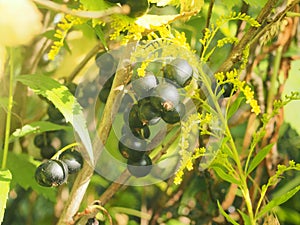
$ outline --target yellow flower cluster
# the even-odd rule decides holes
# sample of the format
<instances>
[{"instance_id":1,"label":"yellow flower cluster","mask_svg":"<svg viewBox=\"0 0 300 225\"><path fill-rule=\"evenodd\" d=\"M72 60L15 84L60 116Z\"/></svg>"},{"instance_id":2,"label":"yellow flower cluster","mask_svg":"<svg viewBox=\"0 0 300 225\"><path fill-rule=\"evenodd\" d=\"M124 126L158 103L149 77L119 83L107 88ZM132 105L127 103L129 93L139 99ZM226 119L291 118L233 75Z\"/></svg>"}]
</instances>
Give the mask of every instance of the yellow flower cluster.
<instances>
[{"instance_id":1,"label":"yellow flower cluster","mask_svg":"<svg viewBox=\"0 0 300 225\"><path fill-rule=\"evenodd\" d=\"M234 70L227 72L226 71L226 75L222 72L217 73L214 75L218 82L221 83L233 83L235 87L236 88L240 90L245 96L246 100L246 103L250 105L252 109L251 111L255 113L257 115L261 112L260 107L259 107L257 102L254 98L254 91L247 85L246 85L244 81L242 81L238 80L238 74L237 70L234 69Z\"/></svg>"},{"instance_id":2,"label":"yellow flower cluster","mask_svg":"<svg viewBox=\"0 0 300 225\"><path fill-rule=\"evenodd\" d=\"M53 44L48 54L48 58L53 61L55 57L58 53L61 48L64 44L64 41L69 31L74 25L81 24L84 22L82 19L69 15L65 15L63 19L57 24L57 28L55 33L54 36L57 40L53 42Z\"/></svg>"},{"instance_id":3,"label":"yellow flower cluster","mask_svg":"<svg viewBox=\"0 0 300 225\"><path fill-rule=\"evenodd\" d=\"M179 145L180 149L179 153L181 157L180 164L180 166L176 172L174 179L174 183L178 185L182 182L182 178L184 174L184 170L186 169L189 171L193 170L194 166L193 165L194 160L198 159L200 157L204 156L205 152L206 154L206 149L203 147L199 148L191 149L189 142L189 138L194 135L193 134L194 129L199 130L199 124L200 126L204 123L211 121L211 117L209 115L207 116L203 116L200 114L191 114L186 122L182 122L181 133L181 139Z\"/></svg>"},{"instance_id":4,"label":"yellow flower cluster","mask_svg":"<svg viewBox=\"0 0 300 225\"><path fill-rule=\"evenodd\" d=\"M259 107L257 102L254 98L254 93L249 86L245 85L240 85L239 89L242 91L246 98L246 103L250 105L252 109L251 111L255 113L257 115L261 112L260 107ZM244 84L243 82L240 83Z\"/></svg>"},{"instance_id":5,"label":"yellow flower cluster","mask_svg":"<svg viewBox=\"0 0 300 225\"><path fill-rule=\"evenodd\" d=\"M145 30L145 28L135 23L134 24L134 19L126 17L127 16L121 15L113 15L112 17L112 21L110 25L113 30L113 32L110 36L110 40L115 40L122 35L122 33L126 32L126 36L122 37L121 44L126 44L130 41L136 41L141 40L142 36L142 34Z\"/></svg>"}]
</instances>

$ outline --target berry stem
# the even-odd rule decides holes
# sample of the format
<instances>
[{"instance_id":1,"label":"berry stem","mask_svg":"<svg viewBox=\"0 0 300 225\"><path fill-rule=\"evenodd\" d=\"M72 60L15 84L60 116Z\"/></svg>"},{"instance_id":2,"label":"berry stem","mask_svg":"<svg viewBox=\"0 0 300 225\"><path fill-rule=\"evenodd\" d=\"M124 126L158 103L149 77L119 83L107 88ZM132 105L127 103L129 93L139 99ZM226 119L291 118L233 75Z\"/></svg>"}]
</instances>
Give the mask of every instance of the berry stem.
<instances>
[{"instance_id":1,"label":"berry stem","mask_svg":"<svg viewBox=\"0 0 300 225\"><path fill-rule=\"evenodd\" d=\"M61 149L54 155L53 155L52 159L58 159L59 155L63 152L67 150L76 146L78 146L81 144L79 143L75 142L77 143L72 143L66 146Z\"/></svg>"},{"instance_id":2,"label":"berry stem","mask_svg":"<svg viewBox=\"0 0 300 225\"><path fill-rule=\"evenodd\" d=\"M10 65L9 84L9 91L8 104L6 122L5 138L4 143L4 149L2 161L1 169L5 169L6 167L7 159L9 144L9 140L11 124L11 118L13 102L13 85L14 67L14 63L13 65L14 57L13 50L11 47L9 51L10 59Z\"/></svg>"}]
</instances>

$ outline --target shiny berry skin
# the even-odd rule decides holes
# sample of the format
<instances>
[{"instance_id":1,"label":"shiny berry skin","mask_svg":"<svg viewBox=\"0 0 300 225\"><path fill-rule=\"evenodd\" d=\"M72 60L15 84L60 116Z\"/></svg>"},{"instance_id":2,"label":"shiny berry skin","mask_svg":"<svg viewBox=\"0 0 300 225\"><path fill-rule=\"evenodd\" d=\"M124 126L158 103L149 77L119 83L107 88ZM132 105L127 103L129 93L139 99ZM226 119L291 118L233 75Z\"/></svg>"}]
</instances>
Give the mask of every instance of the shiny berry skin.
<instances>
[{"instance_id":1,"label":"shiny berry skin","mask_svg":"<svg viewBox=\"0 0 300 225\"><path fill-rule=\"evenodd\" d=\"M147 175L151 172L152 166L152 162L151 158L147 155L146 154L138 161L132 161L130 158L127 162L127 168L131 175L132 175L136 177L143 177Z\"/></svg>"},{"instance_id":2,"label":"shiny berry skin","mask_svg":"<svg viewBox=\"0 0 300 225\"><path fill-rule=\"evenodd\" d=\"M82 168L83 164L83 158L81 154L78 151L69 149L63 152L59 155L59 159L67 165L69 174L72 174L77 172Z\"/></svg>"},{"instance_id":3,"label":"shiny berry skin","mask_svg":"<svg viewBox=\"0 0 300 225\"><path fill-rule=\"evenodd\" d=\"M42 146L40 150L41 154L41 156L45 159L49 159L56 153L56 149L52 146L50 145L46 145L48 146Z\"/></svg>"},{"instance_id":4,"label":"shiny berry skin","mask_svg":"<svg viewBox=\"0 0 300 225\"><path fill-rule=\"evenodd\" d=\"M122 129L122 135L130 135L128 136L133 135L135 137L142 139L146 139L150 137L150 131L149 126L146 125L141 128L136 128L132 129L130 128L126 125L124 125Z\"/></svg>"},{"instance_id":5,"label":"shiny berry skin","mask_svg":"<svg viewBox=\"0 0 300 225\"><path fill-rule=\"evenodd\" d=\"M36 170L35 175L35 179L39 185L47 187L58 186L66 182L68 175L68 169L67 165L63 162L59 160L48 160L40 165Z\"/></svg>"},{"instance_id":6,"label":"shiny berry skin","mask_svg":"<svg viewBox=\"0 0 300 225\"><path fill-rule=\"evenodd\" d=\"M223 92L223 97L226 98L231 96L232 95L230 94L234 94L235 91L234 91L233 90L234 87L235 86L231 83L224 83L226 84L222 84L221 83L220 88ZM233 92L233 93L231 92L233 91Z\"/></svg>"},{"instance_id":7,"label":"shiny berry skin","mask_svg":"<svg viewBox=\"0 0 300 225\"><path fill-rule=\"evenodd\" d=\"M125 112L124 117L125 123L129 124L130 129L132 129L132 130L136 128L143 128L145 125L139 118L138 116L139 108L138 104L134 104L130 110L128 116Z\"/></svg>"},{"instance_id":8,"label":"shiny berry skin","mask_svg":"<svg viewBox=\"0 0 300 225\"><path fill-rule=\"evenodd\" d=\"M137 95L139 99L142 98L148 97L151 93L154 88L158 85L158 81L154 74L151 72L147 72L145 76L143 77L138 77L134 80L132 82L132 87L134 91Z\"/></svg>"},{"instance_id":9,"label":"shiny berry skin","mask_svg":"<svg viewBox=\"0 0 300 225\"><path fill-rule=\"evenodd\" d=\"M133 160L134 161L141 159L141 157L145 154L146 148L146 143L144 140L136 138L133 138L133 137L129 135L124 135L126 136L122 136L119 142L118 147L120 152L124 158Z\"/></svg>"},{"instance_id":10,"label":"shiny berry skin","mask_svg":"<svg viewBox=\"0 0 300 225\"><path fill-rule=\"evenodd\" d=\"M169 111L174 109L178 104L179 103L180 97L179 93L175 86L169 83L164 83L160 84L155 88L153 92L153 96L151 96L151 103L154 107L155 108L160 111Z\"/></svg>"},{"instance_id":11,"label":"shiny berry skin","mask_svg":"<svg viewBox=\"0 0 300 225\"><path fill-rule=\"evenodd\" d=\"M47 110L47 115L48 113L49 119L50 121L56 123L62 123L62 121L64 118L63 114L51 103L50 103Z\"/></svg>"},{"instance_id":12,"label":"shiny berry skin","mask_svg":"<svg viewBox=\"0 0 300 225\"><path fill-rule=\"evenodd\" d=\"M160 118L160 112L155 108L153 106L151 103L152 102L144 102L139 105L138 115L140 120L144 124L154 125L155 124L159 122Z\"/></svg>"},{"instance_id":13,"label":"shiny berry skin","mask_svg":"<svg viewBox=\"0 0 300 225\"><path fill-rule=\"evenodd\" d=\"M48 136L47 133L43 133L36 135L34 138L34 144L36 147L41 148L41 147L49 145L51 141Z\"/></svg>"},{"instance_id":14,"label":"shiny berry skin","mask_svg":"<svg viewBox=\"0 0 300 225\"><path fill-rule=\"evenodd\" d=\"M184 116L185 112L185 106L184 104L180 102L175 108L174 110L168 111L163 111L162 114L162 118L166 123L173 124L179 122L182 117Z\"/></svg>"},{"instance_id":15,"label":"shiny berry skin","mask_svg":"<svg viewBox=\"0 0 300 225\"><path fill-rule=\"evenodd\" d=\"M106 53L98 53L96 56L96 64L99 68L100 70L99 74L101 75L99 76L106 76L104 77L110 76L115 73L117 66L117 62L114 57L110 54L105 52Z\"/></svg>"},{"instance_id":16,"label":"shiny berry skin","mask_svg":"<svg viewBox=\"0 0 300 225\"><path fill-rule=\"evenodd\" d=\"M164 77L172 82L176 83L178 86L183 87L184 87L189 84L192 78L193 74L193 69L186 60L177 58L178 59L174 59L171 63L166 65L164 69Z\"/></svg>"}]
</instances>

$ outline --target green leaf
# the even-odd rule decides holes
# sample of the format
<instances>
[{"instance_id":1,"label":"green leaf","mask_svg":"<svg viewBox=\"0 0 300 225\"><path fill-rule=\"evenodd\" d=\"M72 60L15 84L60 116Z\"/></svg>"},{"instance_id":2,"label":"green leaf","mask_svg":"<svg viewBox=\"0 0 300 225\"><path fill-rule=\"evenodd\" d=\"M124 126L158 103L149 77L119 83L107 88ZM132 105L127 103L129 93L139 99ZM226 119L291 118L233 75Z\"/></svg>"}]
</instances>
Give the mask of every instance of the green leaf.
<instances>
[{"instance_id":1,"label":"green leaf","mask_svg":"<svg viewBox=\"0 0 300 225\"><path fill-rule=\"evenodd\" d=\"M35 171L37 166L40 162L36 161L30 156L26 154L18 154L11 152L8 153L7 168L11 171L13 179L11 183L13 187L17 184L19 185L26 190L29 188L31 188L39 194L44 196L46 198L54 202L56 201L56 190L55 188L51 188L43 187L37 184L34 177Z\"/></svg>"},{"instance_id":2,"label":"green leaf","mask_svg":"<svg viewBox=\"0 0 300 225\"><path fill-rule=\"evenodd\" d=\"M93 28L97 36L98 37L105 48L106 49L108 49L107 43L105 37L105 35L102 29L102 26L100 25L99 24L93 27L91 21L88 21L88 25Z\"/></svg>"},{"instance_id":3,"label":"green leaf","mask_svg":"<svg viewBox=\"0 0 300 225\"><path fill-rule=\"evenodd\" d=\"M216 173L217 173L220 178L230 183L238 184L241 183L237 180L226 171L225 170L221 165L214 164L212 167Z\"/></svg>"},{"instance_id":4,"label":"green leaf","mask_svg":"<svg viewBox=\"0 0 300 225\"><path fill-rule=\"evenodd\" d=\"M272 200L266 205L261 210L256 217L259 218L260 218L266 213L270 211L275 207L280 205L287 201L297 193L300 189L300 185L296 187L283 195L277 197Z\"/></svg>"},{"instance_id":5,"label":"green leaf","mask_svg":"<svg viewBox=\"0 0 300 225\"><path fill-rule=\"evenodd\" d=\"M9 170L5 169L7 170L0 170L0 224L2 223L6 206L6 204L10 187L10 183L12 178L12 176Z\"/></svg>"},{"instance_id":6,"label":"green leaf","mask_svg":"<svg viewBox=\"0 0 300 225\"><path fill-rule=\"evenodd\" d=\"M66 130L70 129L70 127L66 126L60 125L46 121L37 121L29 124L25 125L21 128L15 130L11 135L9 141L12 142L16 140L21 137L31 134L35 134L42 133L47 131Z\"/></svg>"},{"instance_id":7,"label":"green leaf","mask_svg":"<svg viewBox=\"0 0 300 225\"><path fill-rule=\"evenodd\" d=\"M226 220L234 225L239 225L237 222L226 213L220 204L219 201L217 201L218 207L221 213L226 219Z\"/></svg>"},{"instance_id":8,"label":"green leaf","mask_svg":"<svg viewBox=\"0 0 300 225\"><path fill-rule=\"evenodd\" d=\"M242 96L240 97L238 97L229 108L227 115L227 116L228 121L236 112L239 108L241 104L244 99L244 97Z\"/></svg>"},{"instance_id":9,"label":"green leaf","mask_svg":"<svg viewBox=\"0 0 300 225\"><path fill-rule=\"evenodd\" d=\"M244 222L244 225L251 225L251 221L249 216L240 210L238 208L238 211L242 217Z\"/></svg>"},{"instance_id":10,"label":"green leaf","mask_svg":"<svg viewBox=\"0 0 300 225\"><path fill-rule=\"evenodd\" d=\"M273 144L270 144L266 146L258 152L256 156L255 156L251 162L249 167L247 171L247 174L250 174L261 162L269 152L273 146Z\"/></svg>"},{"instance_id":11,"label":"green leaf","mask_svg":"<svg viewBox=\"0 0 300 225\"><path fill-rule=\"evenodd\" d=\"M255 7L261 7L268 1L266 0L244 0L244 2L245 2L249 5Z\"/></svg>"},{"instance_id":12,"label":"green leaf","mask_svg":"<svg viewBox=\"0 0 300 225\"><path fill-rule=\"evenodd\" d=\"M81 107L74 96L72 95L66 87L55 80L43 75L22 75L18 76L17 80L28 86L36 93L41 95L45 97L53 103L60 111L64 116L67 122L70 122L79 136L90 158L90 162L93 164L94 163L93 152L91 141L86 125L86 121L83 115Z\"/></svg>"}]
</instances>

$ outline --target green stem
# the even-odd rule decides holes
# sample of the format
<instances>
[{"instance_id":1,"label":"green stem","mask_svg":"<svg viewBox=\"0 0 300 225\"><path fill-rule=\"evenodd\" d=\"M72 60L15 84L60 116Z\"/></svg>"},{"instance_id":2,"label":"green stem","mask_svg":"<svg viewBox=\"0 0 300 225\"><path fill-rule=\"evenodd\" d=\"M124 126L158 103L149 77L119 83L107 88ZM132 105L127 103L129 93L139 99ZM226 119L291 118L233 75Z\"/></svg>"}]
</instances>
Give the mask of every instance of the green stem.
<instances>
[{"instance_id":1,"label":"green stem","mask_svg":"<svg viewBox=\"0 0 300 225\"><path fill-rule=\"evenodd\" d=\"M255 220L253 212L253 208L251 199L246 179L247 179L247 177L244 172L241 161L240 160L239 155L228 125L226 121L226 116L223 115L222 110L219 105L215 95L214 95L213 91L210 87L208 79L206 75L201 70L202 74L202 78L203 82L206 86L209 93L214 103L216 111L219 116L219 118L225 128L225 133L224 133L228 138L229 136L229 145L230 145L237 168L237 173L239 174L239 178L241 182L239 186L242 192L247 208L251 223L251 225L255 225Z\"/></svg>"},{"instance_id":2,"label":"green stem","mask_svg":"<svg viewBox=\"0 0 300 225\"><path fill-rule=\"evenodd\" d=\"M13 75L14 67L13 63L14 59L13 54L13 50L14 49L10 48L10 72L9 77L10 75L9 82L9 91L8 104L6 122L5 138L4 143L4 149L2 162L1 169L5 169L6 168L7 158L9 145L9 141L11 122L11 118L13 102Z\"/></svg>"}]
</instances>

